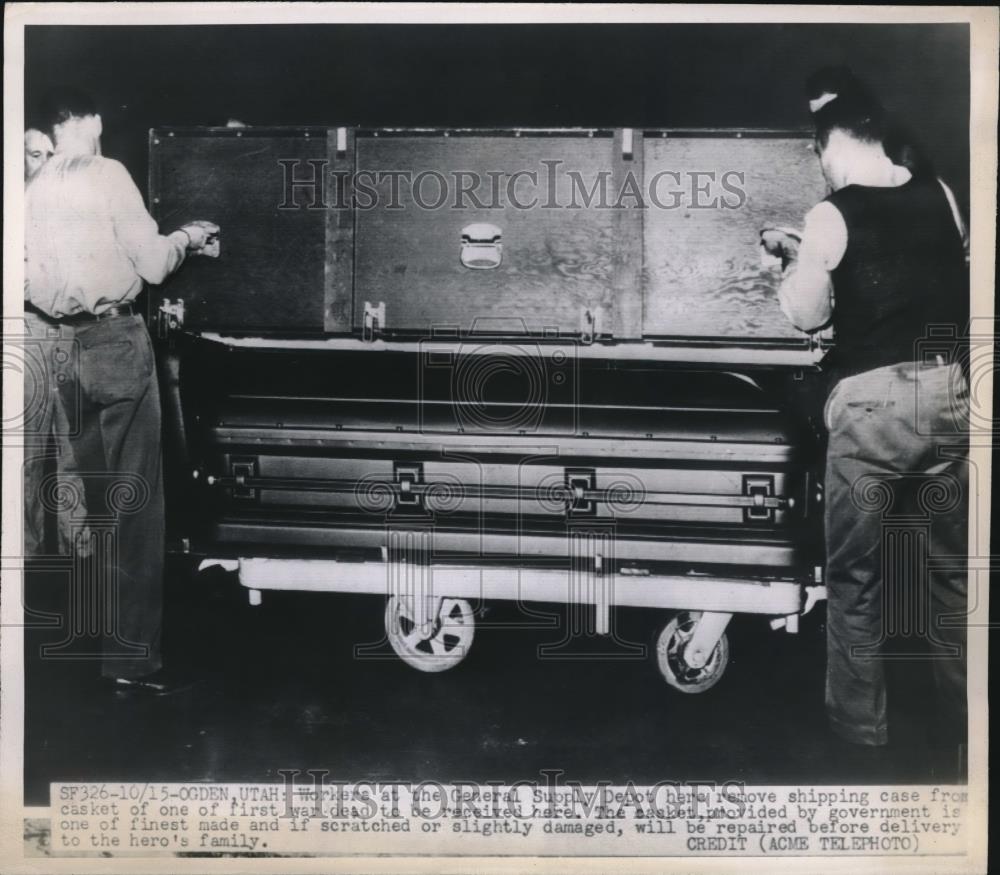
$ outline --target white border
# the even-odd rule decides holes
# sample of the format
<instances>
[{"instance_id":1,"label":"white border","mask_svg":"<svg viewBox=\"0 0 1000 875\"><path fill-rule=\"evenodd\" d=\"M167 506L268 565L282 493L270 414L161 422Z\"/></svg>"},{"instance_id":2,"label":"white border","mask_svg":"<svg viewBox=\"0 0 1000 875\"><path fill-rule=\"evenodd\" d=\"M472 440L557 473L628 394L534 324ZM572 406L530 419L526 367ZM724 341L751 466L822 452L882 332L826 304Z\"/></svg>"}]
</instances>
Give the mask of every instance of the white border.
<instances>
[{"instance_id":1,"label":"white border","mask_svg":"<svg viewBox=\"0 0 1000 875\"><path fill-rule=\"evenodd\" d=\"M4 315L17 316L22 312L23 262L21 125L23 116L23 26L31 23L105 25L144 24L391 23L617 23L640 22L701 23L969 23L971 67L971 204L973 316L993 320L995 234L999 9L992 7L781 6L683 5L658 6L539 4L458 5L407 3L312 4L138 3L16 3L5 6ZM180 871L317 872L435 871L440 872L546 871L603 872L609 868L609 859L456 858L308 859L162 860L61 860L57 858L22 859L22 646L19 575L3 572L2 661L0 787L0 864L5 872L176 872ZM666 864L692 872L716 872L725 867L751 872L796 871L852 872L898 869L939 874L942 861L901 858L800 858L776 859L689 857ZM981 842L973 847L962 871L985 871L987 818L986 708L970 710L970 739L982 741L970 750L970 827ZM970 627L969 700L985 701L987 686L987 632L988 592L981 591L981 626ZM20 492L17 484L4 479L2 556L21 555ZM974 516L982 525L970 528L970 555L988 557L990 489L980 488ZM3 419L22 409L21 375L4 371ZM991 441L982 434L973 440L970 460L989 482ZM641 872L661 872L665 861L629 858L616 860L613 868ZM20 471L21 449L3 446L3 472ZM991 418L992 370L978 387Z\"/></svg>"}]
</instances>

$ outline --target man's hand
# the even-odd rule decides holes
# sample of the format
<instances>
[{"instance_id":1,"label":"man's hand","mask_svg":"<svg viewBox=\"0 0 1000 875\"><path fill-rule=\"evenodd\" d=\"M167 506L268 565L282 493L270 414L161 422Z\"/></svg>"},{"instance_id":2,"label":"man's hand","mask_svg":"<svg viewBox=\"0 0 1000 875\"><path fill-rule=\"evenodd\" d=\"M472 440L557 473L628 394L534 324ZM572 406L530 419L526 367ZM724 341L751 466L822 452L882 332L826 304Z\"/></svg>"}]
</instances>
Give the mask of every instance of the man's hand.
<instances>
[{"instance_id":1,"label":"man's hand","mask_svg":"<svg viewBox=\"0 0 1000 875\"><path fill-rule=\"evenodd\" d=\"M214 223L206 220L195 220L182 226L179 230L183 231L189 237L188 251L192 253L202 253L208 255L217 255L218 239L220 227Z\"/></svg>"},{"instance_id":2,"label":"man's hand","mask_svg":"<svg viewBox=\"0 0 1000 875\"><path fill-rule=\"evenodd\" d=\"M760 244L766 253L774 258L780 259L782 270L786 269L789 264L797 259L799 247L802 239L801 232L791 228L783 227L766 227L760 231Z\"/></svg>"}]
</instances>

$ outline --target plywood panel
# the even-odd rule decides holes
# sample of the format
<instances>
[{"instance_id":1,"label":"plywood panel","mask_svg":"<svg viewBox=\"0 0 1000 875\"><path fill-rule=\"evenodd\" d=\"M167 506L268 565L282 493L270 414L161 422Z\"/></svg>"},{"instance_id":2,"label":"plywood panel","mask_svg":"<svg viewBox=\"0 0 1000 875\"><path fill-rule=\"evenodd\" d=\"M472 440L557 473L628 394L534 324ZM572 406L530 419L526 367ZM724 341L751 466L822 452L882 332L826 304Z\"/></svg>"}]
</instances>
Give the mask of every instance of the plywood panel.
<instances>
[{"instance_id":1,"label":"plywood panel","mask_svg":"<svg viewBox=\"0 0 1000 875\"><path fill-rule=\"evenodd\" d=\"M324 327L324 289L326 209L280 209L285 197L283 160L298 160L294 176L299 179L311 176L310 159L327 160L326 132L267 132L250 129L243 131L158 132L151 141L151 185L154 214L165 232L195 218L211 219L221 226L221 255L219 259L193 258L162 288L162 296L185 299L185 324L192 327L254 332L267 331L321 333ZM298 190L295 203L310 204L311 192Z\"/></svg>"},{"instance_id":2,"label":"plywood panel","mask_svg":"<svg viewBox=\"0 0 1000 875\"><path fill-rule=\"evenodd\" d=\"M678 336L766 340L803 338L781 313L777 300L779 270L761 266L758 231L768 223L801 227L805 213L826 194L818 160L807 137L670 136L663 138L648 133L644 141L645 173L648 187L656 175L667 171L656 187L660 207L651 203L644 219L644 333L648 336ZM744 175L727 177L731 188L740 188L745 194L744 200L722 188L722 178L728 171ZM693 182L708 189L699 194L692 193ZM693 172L714 174L714 184L709 176L691 177ZM723 200L738 207L722 208Z\"/></svg>"}]
</instances>

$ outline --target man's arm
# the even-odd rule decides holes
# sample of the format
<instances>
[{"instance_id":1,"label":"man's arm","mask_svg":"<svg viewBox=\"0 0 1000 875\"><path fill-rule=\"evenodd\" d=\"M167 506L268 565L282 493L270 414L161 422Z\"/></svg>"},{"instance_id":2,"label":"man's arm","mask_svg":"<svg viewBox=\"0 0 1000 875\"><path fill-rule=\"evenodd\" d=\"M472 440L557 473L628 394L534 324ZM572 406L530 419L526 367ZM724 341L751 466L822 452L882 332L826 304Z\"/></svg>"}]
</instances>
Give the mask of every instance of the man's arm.
<instances>
[{"instance_id":1,"label":"man's arm","mask_svg":"<svg viewBox=\"0 0 1000 875\"><path fill-rule=\"evenodd\" d=\"M830 321L833 306L831 272L840 263L847 246L847 229L839 210L828 202L821 202L807 214L801 244L786 266L778 293L780 305L784 313L795 326L804 331L814 331Z\"/></svg>"},{"instance_id":2,"label":"man's arm","mask_svg":"<svg viewBox=\"0 0 1000 875\"><path fill-rule=\"evenodd\" d=\"M156 222L148 212L139 191L125 167L117 161L109 160L106 165L105 176L111 216L119 244L132 262L138 275L151 284L160 284L183 263L189 244L189 237L185 231L177 230L166 236L160 234Z\"/></svg>"}]
</instances>

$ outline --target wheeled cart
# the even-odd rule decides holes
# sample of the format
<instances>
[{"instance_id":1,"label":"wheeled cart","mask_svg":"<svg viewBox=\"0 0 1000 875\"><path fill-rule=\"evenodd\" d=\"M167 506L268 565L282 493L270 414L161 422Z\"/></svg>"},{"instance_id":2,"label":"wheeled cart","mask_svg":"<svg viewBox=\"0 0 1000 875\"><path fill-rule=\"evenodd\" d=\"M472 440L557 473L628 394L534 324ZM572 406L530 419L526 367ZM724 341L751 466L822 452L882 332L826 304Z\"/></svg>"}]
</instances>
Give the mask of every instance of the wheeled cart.
<instances>
[{"instance_id":1,"label":"wheeled cart","mask_svg":"<svg viewBox=\"0 0 1000 875\"><path fill-rule=\"evenodd\" d=\"M247 558L236 560L203 559L201 568L219 565L236 572L253 605L261 605L263 590L315 591L387 595L385 625L388 642L403 661L421 671L438 672L454 667L467 655L475 634L474 603L493 600L559 603L592 606L596 614L595 631L608 635L612 607L638 607L678 611L658 634L656 664L669 684L684 693L704 692L720 679L728 663L728 642L724 631L735 613L770 615L789 632L797 632L799 615L808 611L822 595L822 585L802 586L799 581L717 577L693 572L687 575L605 573L598 553L589 571L425 564L400 561L366 562L311 559Z\"/></svg>"}]
</instances>

